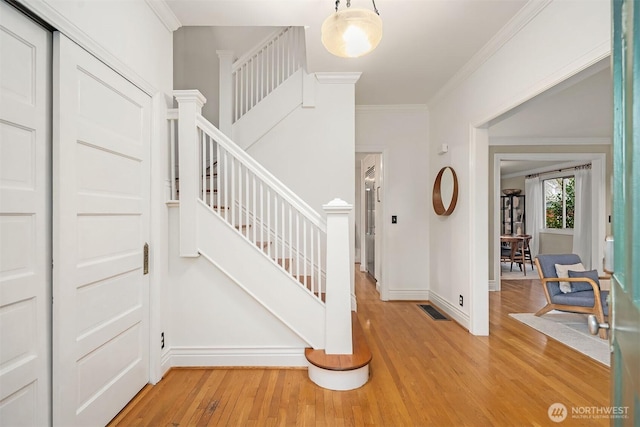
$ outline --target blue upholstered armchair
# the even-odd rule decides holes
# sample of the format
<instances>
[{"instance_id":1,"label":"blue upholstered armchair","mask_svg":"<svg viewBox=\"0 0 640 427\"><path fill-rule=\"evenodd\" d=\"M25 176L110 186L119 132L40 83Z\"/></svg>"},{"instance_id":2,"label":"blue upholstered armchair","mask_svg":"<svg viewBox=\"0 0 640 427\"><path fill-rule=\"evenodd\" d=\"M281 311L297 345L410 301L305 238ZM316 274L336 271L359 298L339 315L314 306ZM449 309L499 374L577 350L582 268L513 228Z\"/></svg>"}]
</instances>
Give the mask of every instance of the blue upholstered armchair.
<instances>
[{"instance_id":1,"label":"blue upholstered armchair","mask_svg":"<svg viewBox=\"0 0 640 427\"><path fill-rule=\"evenodd\" d=\"M547 304L534 315L541 316L552 310L556 310L581 313L594 314L599 323L605 323L605 318L609 313L607 298L610 291L601 291L599 281L602 277L598 277L597 271L582 271L580 256L573 254L547 254L536 256L535 262L544 288ZM599 336L604 339L608 338L606 329L600 329ZM561 272L560 277L557 272Z\"/></svg>"}]
</instances>

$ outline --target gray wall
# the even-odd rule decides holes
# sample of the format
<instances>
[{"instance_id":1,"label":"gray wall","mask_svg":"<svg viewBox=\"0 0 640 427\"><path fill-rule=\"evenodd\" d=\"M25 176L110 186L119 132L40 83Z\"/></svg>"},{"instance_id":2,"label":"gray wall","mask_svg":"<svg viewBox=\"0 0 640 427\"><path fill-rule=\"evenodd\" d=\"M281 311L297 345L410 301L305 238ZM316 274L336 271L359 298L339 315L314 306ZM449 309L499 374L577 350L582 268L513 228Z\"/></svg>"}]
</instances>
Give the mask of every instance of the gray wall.
<instances>
[{"instance_id":1,"label":"gray wall","mask_svg":"<svg viewBox=\"0 0 640 427\"><path fill-rule=\"evenodd\" d=\"M197 89L207 98L207 102L203 108L203 116L218 127L218 108L219 64L217 50L230 50L234 51L236 59L241 56L270 34L275 31L278 27L182 27L173 33L173 63L174 89L178 90Z\"/></svg>"}]
</instances>

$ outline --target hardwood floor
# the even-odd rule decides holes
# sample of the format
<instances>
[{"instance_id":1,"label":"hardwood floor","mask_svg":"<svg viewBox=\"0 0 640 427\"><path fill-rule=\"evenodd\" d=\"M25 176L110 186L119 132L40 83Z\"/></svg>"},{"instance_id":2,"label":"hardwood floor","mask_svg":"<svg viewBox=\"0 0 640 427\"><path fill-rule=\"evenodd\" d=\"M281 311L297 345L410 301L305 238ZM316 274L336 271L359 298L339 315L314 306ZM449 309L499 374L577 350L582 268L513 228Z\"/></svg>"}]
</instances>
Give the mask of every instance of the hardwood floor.
<instances>
[{"instance_id":1,"label":"hardwood floor","mask_svg":"<svg viewBox=\"0 0 640 427\"><path fill-rule=\"evenodd\" d=\"M544 305L544 297L538 280L503 281L503 291L490 293L490 337L474 337L454 321L434 321L413 302L381 302L374 286L364 274L356 272L356 288L360 321L373 355L370 381L360 389L344 392L335 392L318 388L308 379L306 369L172 369L157 386L148 386L111 422L112 426L261 426L284 425L333 426L369 425L390 426L538 426L555 425L546 414L550 405L557 402L568 407L569 416L561 425L569 426L608 425L608 419L578 419L571 416L572 407L609 407L609 369L587 357L510 318L509 312L533 312Z\"/></svg>"}]
</instances>

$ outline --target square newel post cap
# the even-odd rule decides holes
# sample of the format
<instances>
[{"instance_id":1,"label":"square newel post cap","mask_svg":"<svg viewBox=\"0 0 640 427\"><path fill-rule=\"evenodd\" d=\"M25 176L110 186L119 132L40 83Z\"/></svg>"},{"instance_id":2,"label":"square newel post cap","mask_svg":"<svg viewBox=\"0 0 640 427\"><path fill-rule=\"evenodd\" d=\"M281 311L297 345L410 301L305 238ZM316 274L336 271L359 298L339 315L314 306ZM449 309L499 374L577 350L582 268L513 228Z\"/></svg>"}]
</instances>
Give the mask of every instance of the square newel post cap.
<instances>
[{"instance_id":1,"label":"square newel post cap","mask_svg":"<svg viewBox=\"0 0 640 427\"><path fill-rule=\"evenodd\" d=\"M202 108L202 106L206 103L206 99L202 93L196 89L191 90L177 90L173 91L173 96L175 97L179 104L184 103L195 103L198 108Z\"/></svg>"},{"instance_id":2,"label":"square newel post cap","mask_svg":"<svg viewBox=\"0 0 640 427\"><path fill-rule=\"evenodd\" d=\"M336 198L331 201L323 206L323 210L328 214L332 214L349 213L352 209L354 206L339 198Z\"/></svg>"}]
</instances>

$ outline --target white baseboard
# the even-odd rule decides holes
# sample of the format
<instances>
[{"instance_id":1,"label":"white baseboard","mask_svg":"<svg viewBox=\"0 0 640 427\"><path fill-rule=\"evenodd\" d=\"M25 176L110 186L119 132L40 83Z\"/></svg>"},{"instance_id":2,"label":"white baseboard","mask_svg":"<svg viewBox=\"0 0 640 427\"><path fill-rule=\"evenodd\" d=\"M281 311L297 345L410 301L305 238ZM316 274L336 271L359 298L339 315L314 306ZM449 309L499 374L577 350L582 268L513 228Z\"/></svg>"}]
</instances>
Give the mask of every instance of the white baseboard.
<instances>
[{"instance_id":1,"label":"white baseboard","mask_svg":"<svg viewBox=\"0 0 640 427\"><path fill-rule=\"evenodd\" d=\"M449 317L453 319L466 329L469 329L469 315L463 312L457 307L447 301L443 298L436 294L431 291L429 300L435 305L446 313Z\"/></svg>"},{"instance_id":2,"label":"white baseboard","mask_svg":"<svg viewBox=\"0 0 640 427\"><path fill-rule=\"evenodd\" d=\"M497 285L497 281L495 280L489 280L488 285L489 292L490 291L496 291L498 290Z\"/></svg>"},{"instance_id":3,"label":"white baseboard","mask_svg":"<svg viewBox=\"0 0 640 427\"><path fill-rule=\"evenodd\" d=\"M304 348L225 348L203 347L172 347L162 359L163 370L173 367L225 366L236 367L308 367L308 362L304 354Z\"/></svg>"},{"instance_id":4,"label":"white baseboard","mask_svg":"<svg viewBox=\"0 0 640 427\"><path fill-rule=\"evenodd\" d=\"M161 357L161 376L164 377L168 371L172 368L171 359L171 351L169 350L163 353Z\"/></svg>"},{"instance_id":5,"label":"white baseboard","mask_svg":"<svg viewBox=\"0 0 640 427\"><path fill-rule=\"evenodd\" d=\"M406 300L413 301L411 300L419 301L423 301L429 300L430 291L426 290L395 290L389 289L388 294L389 300Z\"/></svg>"}]
</instances>

